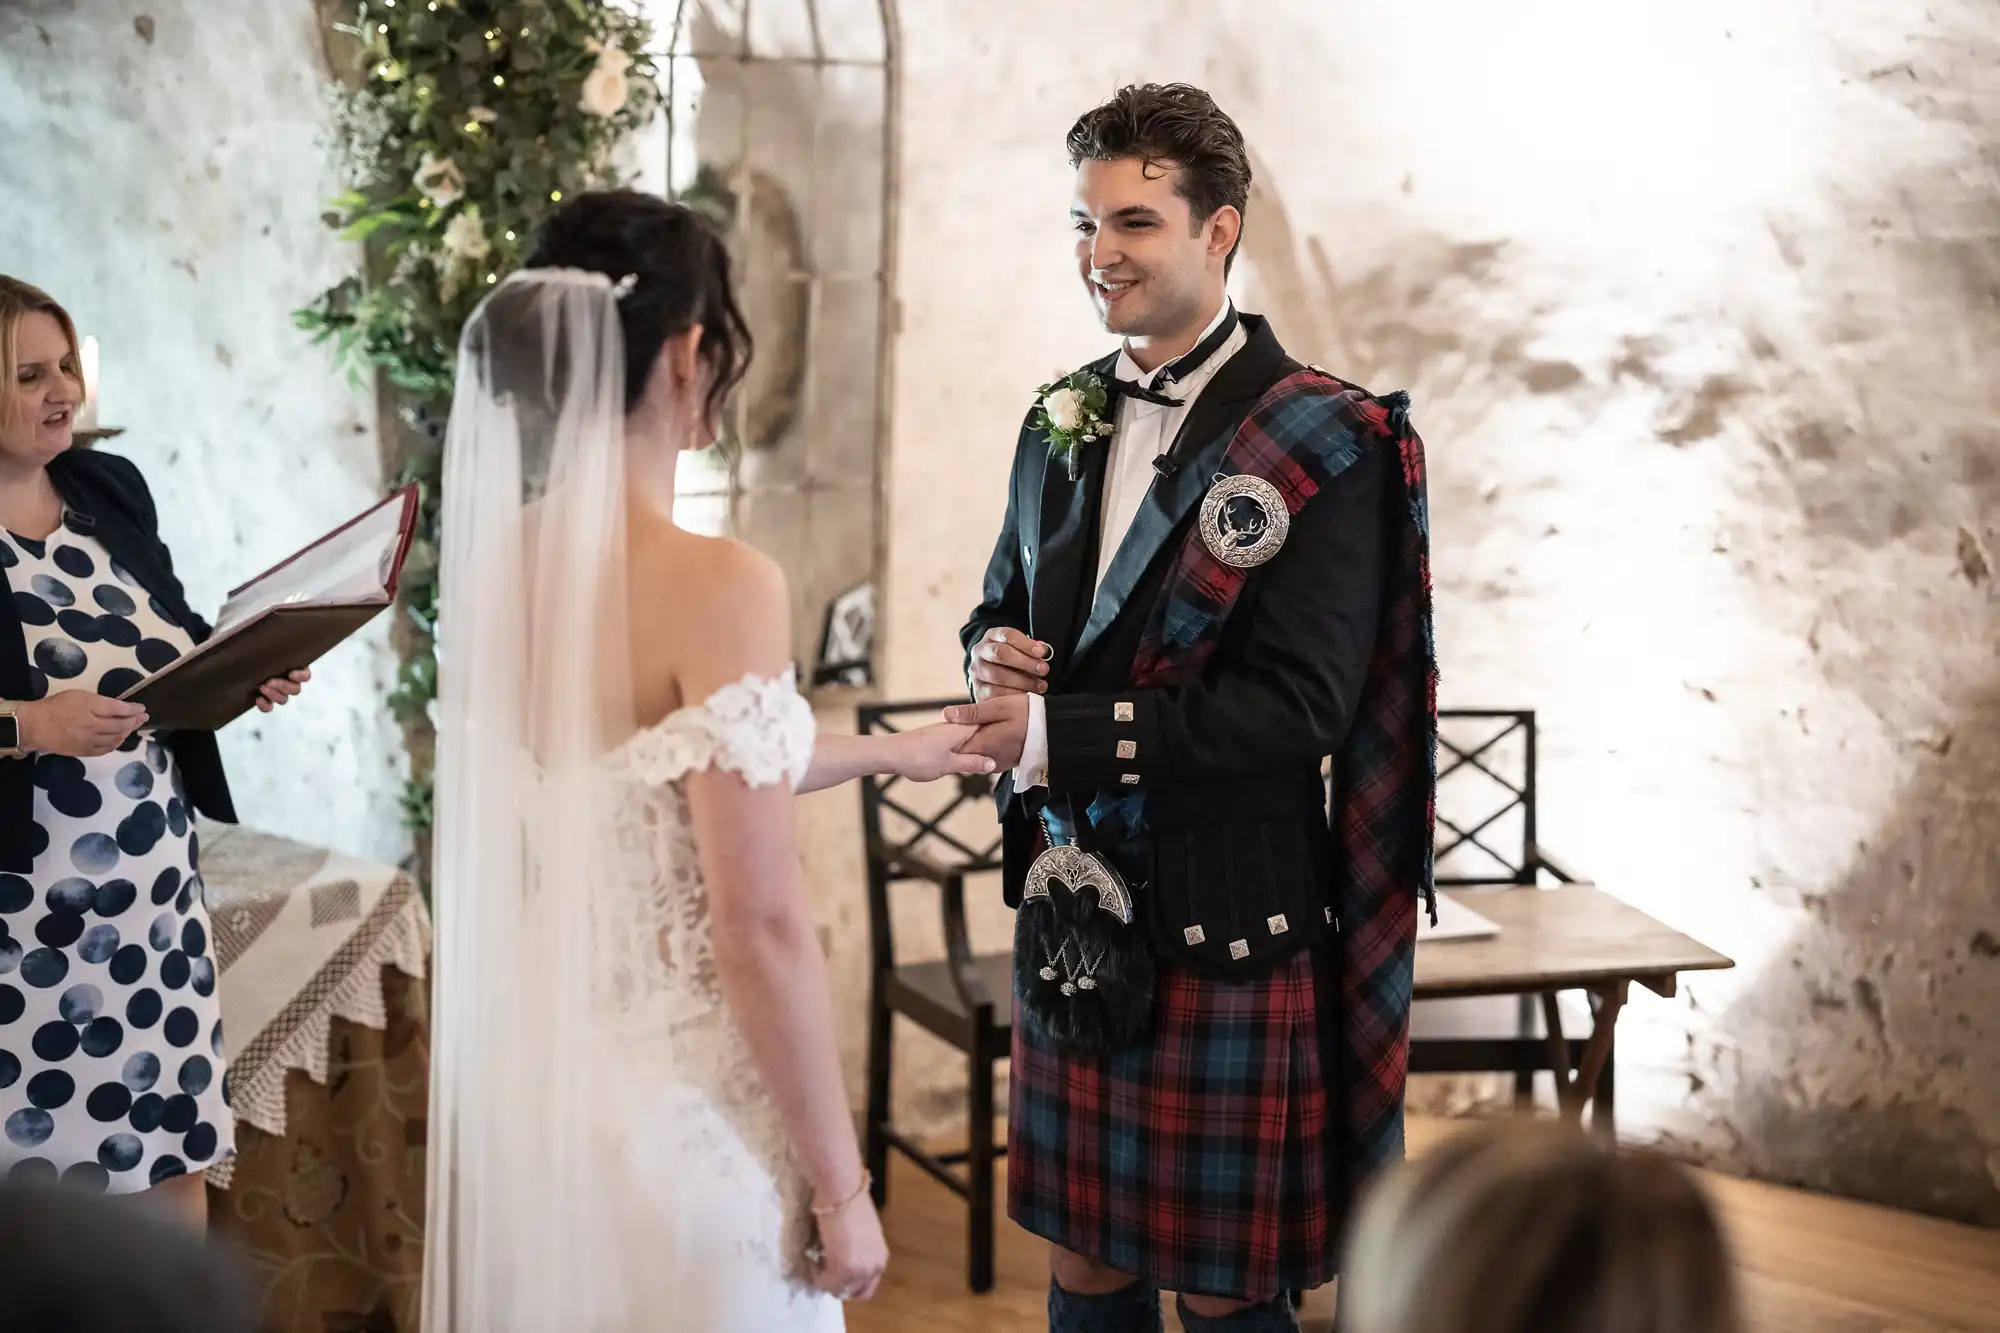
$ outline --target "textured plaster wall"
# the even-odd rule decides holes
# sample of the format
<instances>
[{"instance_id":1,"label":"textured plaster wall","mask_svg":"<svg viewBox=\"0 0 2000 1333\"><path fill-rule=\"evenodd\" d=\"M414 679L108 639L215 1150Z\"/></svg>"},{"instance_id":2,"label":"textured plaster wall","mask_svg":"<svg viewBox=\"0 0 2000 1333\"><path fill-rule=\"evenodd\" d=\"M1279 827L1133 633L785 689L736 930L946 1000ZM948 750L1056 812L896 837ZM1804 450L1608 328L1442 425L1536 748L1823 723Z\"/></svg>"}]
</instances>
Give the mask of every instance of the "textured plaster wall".
<instances>
[{"instance_id":1,"label":"textured plaster wall","mask_svg":"<svg viewBox=\"0 0 2000 1333\"><path fill-rule=\"evenodd\" d=\"M1607 888L1738 959L1736 972L1688 981L1677 1001L1635 998L1620 1033L1622 1124L1731 1168L2000 1224L2000 682L1992 552L2000 548L2000 220L1994 154L2000 122L2000 10L1974 3L1569 4L1162 2L1094 12L1109 41L1051 40L1074 29L1064 4L904 6L901 246L885 618L888 689L904 697L956 689L954 639L997 525L1014 432L1032 384L1103 349L1069 268L1061 135L1075 114L1130 78L1202 81L1241 121L1260 177L1236 290L1301 355L1380 388L1410 387L1430 447L1445 704L1540 710L1543 839ZM960 1067L940 1054L905 1081L907 1099L942 1116ZM845 977L858 976L859 916L837 925ZM1006 915L986 901L980 943L1004 944Z\"/></svg>"},{"instance_id":2,"label":"textured plaster wall","mask_svg":"<svg viewBox=\"0 0 2000 1333\"><path fill-rule=\"evenodd\" d=\"M320 206L335 188L319 143L325 75L313 5L246 0L11 0L0 16L0 270L47 287L102 344L103 421L128 432L103 446L132 458L147 474L176 563L195 605L212 613L228 590L356 512L380 493L373 403L331 372L328 358L293 329L288 313L342 273L353 258L319 223ZM307 695L268 719L254 713L223 733L224 750L241 816L259 827L393 862L406 850L398 803L402 763L398 733L380 707L394 671L385 618L324 660Z\"/></svg>"}]
</instances>

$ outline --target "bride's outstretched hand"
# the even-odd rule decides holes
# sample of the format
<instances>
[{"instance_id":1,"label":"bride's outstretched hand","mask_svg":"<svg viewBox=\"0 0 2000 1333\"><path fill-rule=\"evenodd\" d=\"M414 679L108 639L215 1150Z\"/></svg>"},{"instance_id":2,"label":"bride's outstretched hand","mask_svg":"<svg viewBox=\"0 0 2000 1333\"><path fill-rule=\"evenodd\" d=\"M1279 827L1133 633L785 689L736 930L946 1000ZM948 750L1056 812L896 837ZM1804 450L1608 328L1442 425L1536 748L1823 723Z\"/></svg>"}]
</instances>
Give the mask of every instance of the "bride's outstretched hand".
<instances>
[{"instance_id":1,"label":"bride's outstretched hand","mask_svg":"<svg viewBox=\"0 0 2000 1333\"><path fill-rule=\"evenodd\" d=\"M912 781L927 782L954 775L990 774L995 771L996 763L983 755L958 752L977 730L973 727L940 722L898 734L891 739L894 765L892 771Z\"/></svg>"}]
</instances>

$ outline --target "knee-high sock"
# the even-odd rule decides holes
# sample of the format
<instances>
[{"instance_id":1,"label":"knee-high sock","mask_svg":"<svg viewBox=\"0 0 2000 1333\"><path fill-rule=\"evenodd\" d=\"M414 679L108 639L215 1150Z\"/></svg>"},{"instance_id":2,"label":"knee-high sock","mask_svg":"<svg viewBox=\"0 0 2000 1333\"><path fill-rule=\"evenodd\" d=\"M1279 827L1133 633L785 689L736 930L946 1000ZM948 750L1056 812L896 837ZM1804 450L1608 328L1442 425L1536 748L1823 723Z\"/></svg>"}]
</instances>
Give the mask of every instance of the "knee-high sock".
<instances>
[{"instance_id":1,"label":"knee-high sock","mask_svg":"<svg viewBox=\"0 0 2000 1333\"><path fill-rule=\"evenodd\" d=\"M1288 1298L1282 1295L1270 1301L1247 1307L1228 1315L1206 1316L1194 1313L1188 1307L1184 1298L1178 1299L1177 1310L1186 1333L1298 1333L1299 1326L1296 1314Z\"/></svg>"},{"instance_id":2,"label":"knee-high sock","mask_svg":"<svg viewBox=\"0 0 2000 1333\"><path fill-rule=\"evenodd\" d=\"M1087 1295L1068 1291L1052 1278L1049 1287L1048 1312L1050 1333L1162 1333L1164 1325L1158 1290L1143 1282L1135 1282L1117 1291L1099 1295Z\"/></svg>"}]
</instances>

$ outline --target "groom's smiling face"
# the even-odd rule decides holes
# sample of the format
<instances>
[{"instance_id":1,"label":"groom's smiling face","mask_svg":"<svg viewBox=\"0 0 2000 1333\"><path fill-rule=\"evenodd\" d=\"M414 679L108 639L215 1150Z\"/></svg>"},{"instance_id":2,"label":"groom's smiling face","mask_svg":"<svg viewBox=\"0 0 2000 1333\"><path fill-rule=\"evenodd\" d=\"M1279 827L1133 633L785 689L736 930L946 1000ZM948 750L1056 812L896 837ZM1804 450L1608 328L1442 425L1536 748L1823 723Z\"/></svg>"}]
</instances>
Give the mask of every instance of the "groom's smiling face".
<instances>
[{"instance_id":1,"label":"groom's smiling face","mask_svg":"<svg viewBox=\"0 0 2000 1333\"><path fill-rule=\"evenodd\" d=\"M1078 165L1071 217L1077 236L1075 251L1080 274L1107 331L1130 338L1168 338L1191 327L1197 331L1219 304L1224 277L1221 260L1228 248L1214 254L1213 218L1197 224L1176 185L1180 172L1171 164L1132 157L1103 161L1085 159Z\"/></svg>"}]
</instances>

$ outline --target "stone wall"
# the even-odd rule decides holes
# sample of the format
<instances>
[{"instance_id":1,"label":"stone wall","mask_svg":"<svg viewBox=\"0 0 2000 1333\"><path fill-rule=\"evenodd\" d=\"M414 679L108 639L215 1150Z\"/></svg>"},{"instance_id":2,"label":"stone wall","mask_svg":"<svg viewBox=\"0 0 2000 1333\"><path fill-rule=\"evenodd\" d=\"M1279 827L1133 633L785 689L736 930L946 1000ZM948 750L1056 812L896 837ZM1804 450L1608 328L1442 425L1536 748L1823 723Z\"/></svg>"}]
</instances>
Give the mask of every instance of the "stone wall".
<instances>
[{"instance_id":1,"label":"stone wall","mask_svg":"<svg viewBox=\"0 0 2000 1333\"><path fill-rule=\"evenodd\" d=\"M196 606L212 613L228 591L378 498L381 480L373 401L332 372L328 356L293 329L289 314L348 269L354 256L320 224L321 204L337 189L320 144L326 72L313 5L247 0L16 0L0 8L0 237L0 269L49 289L101 343L104 423L127 431L101 447L129 456L147 474L178 569ZM261 828L393 862L407 850L398 807L403 767L399 733L380 706L394 679L386 616L324 660L305 696L268 718L253 713L223 733L224 752L242 818Z\"/></svg>"},{"instance_id":2,"label":"stone wall","mask_svg":"<svg viewBox=\"0 0 2000 1333\"><path fill-rule=\"evenodd\" d=\"M1636 998L1620 1031L1622 1124L1727 1167L2000 1224L2000 678L1995 677L2000 307L1994 142L2000 127L2000 12L1969 2L1482 6L1459 3L1161 3L1097 14L1086 42L1054 0L1004 6L905 6L898 342L885 614L890 691L906 697L955 689L954 631L974 599L1030 386L1104 348L1070 269L1061 135L1074 115L1128 79L1188 79L1206 84L1245 127L1260 175L1235 289L1302 356L1381 389L1409 387L1430 449L1445 704L1539 710L1543 839L1607 888L1737 958L1736 972L1688 981L1678 1001ZM986 902L981 942L1005 941L1005 914Z\"/></svg>"}]
</instances>

